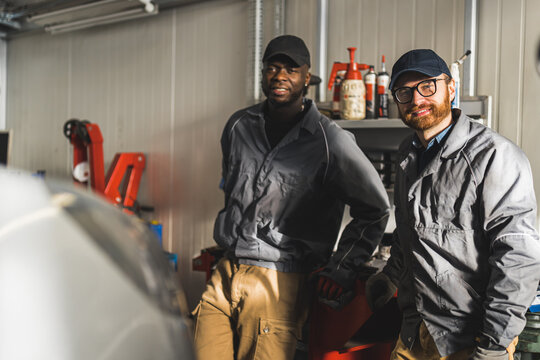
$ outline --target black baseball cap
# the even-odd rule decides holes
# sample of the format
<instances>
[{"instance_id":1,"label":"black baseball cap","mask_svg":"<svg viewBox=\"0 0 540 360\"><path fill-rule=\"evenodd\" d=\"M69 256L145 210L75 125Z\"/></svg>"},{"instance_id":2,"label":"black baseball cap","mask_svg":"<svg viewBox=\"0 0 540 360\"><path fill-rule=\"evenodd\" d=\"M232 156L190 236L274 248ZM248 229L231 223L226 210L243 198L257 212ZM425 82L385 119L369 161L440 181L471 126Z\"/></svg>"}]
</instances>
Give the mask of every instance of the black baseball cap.
<instances>
[{"instance_id":1,"label":"black baseball cap","mask_svg":"<svg viewBox=\"0 0 540 360\"><path fill-rule=\"evenodd\" d=\"M271 40L268 44L264 53L262 61L264 62L277 55L284 55L288 57L299 67L306 64L310 67L310 54L303 40L298 37L291 35L282 35Z\"/></svg>"},{"instance_id":2,"label":"black baseball cap","mask_svg":"<svg viewBox=\"0 0 540 360\"><path fill-rule=\"evenodd\" d=\"M441 58L431 49L415 49L404 54L397 60L392 69L391 81L389 88L392 90L395 83L399 76L407 72L416 72L433 77L437 76L443 73L452 78L448 67L445 61Z\"/></svg>"}]
</instances>

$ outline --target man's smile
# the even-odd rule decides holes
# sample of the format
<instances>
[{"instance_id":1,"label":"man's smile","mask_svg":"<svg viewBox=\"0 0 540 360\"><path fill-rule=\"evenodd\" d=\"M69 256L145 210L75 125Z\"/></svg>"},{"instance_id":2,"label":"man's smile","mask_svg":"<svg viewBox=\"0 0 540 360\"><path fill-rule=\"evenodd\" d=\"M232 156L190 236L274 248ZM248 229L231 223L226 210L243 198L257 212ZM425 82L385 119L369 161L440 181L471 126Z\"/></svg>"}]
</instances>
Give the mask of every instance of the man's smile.
<instances>
[{"instance_id":1,"label":"man's smile","mask_svg":"<svg viewBox=\"0 0 540 360\"><path fill-rule=\"evenodd\" d=\"M288 89L283 87L272 87L272 93L276 96L282 96L288 93Z\"/></svg>"},{"instance_id":2,"label":"man's smile","mask_svg":"<svg viewBox=\"0 0 540 360\"><path fill-rule=\"evenodd\" d=\"M433 112L432 111L431 107L427 107L416 110L412 110L408 112L412 116L417 118L429 115Z\"/></svg>"}]
</instances>

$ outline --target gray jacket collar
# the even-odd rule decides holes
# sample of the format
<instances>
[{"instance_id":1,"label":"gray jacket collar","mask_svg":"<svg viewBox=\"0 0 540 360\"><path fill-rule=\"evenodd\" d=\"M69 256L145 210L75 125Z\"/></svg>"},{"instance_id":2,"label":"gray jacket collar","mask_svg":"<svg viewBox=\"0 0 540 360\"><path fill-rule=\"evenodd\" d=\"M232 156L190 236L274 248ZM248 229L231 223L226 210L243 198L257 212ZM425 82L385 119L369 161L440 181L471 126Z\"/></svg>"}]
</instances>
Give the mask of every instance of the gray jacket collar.
<instances>
[{"instance_id":1,"label":"gray jacket collar","mask_svg":"<svg viewBox=\"0 0 540 360\"><path fill-rule=\"evenodd\" d=\"M441 150L440 157L446 159L455 158L461 150L467 143L469 139L470 125L470 119L459 109L452 109L452 116L455 121L454 126L445 142ZM415 179L420 175L423 177L438 171L440 165L440 161L433 161L423 170L421 174L417 173L417 152L412 142L412 138L408 137L405 144L406 147L401 149L406 151L403 152L399 162L402 169L410 180Z\"/></svg>"},{"instance_id":2,"label":"gray jacket collar","mask_svg":"<svg viewBox=\"0 0 540 360\"><path fill-rule=\"evenodd\" d=\"M455 158L461 149L466 145L469 140L470 124L470 119L459 109L452 109L452 116L455 121L454 128L448 136L448 138L443 147L441 153L441 157L446 159L451 158Z\"/></svg>"},{"instance_id":3,"label":"gray jacket collar","mask_svg":"<svg viewBox=\"0 0 540 360\"><path fill-rule=\"evenodd\" d=\"M313 135L318 129L318 120L321 115L315 103L310 99L304 98L304 106L307 107L307 111L301 121L300 127L305 129ZM264 109L266 105L266 100L260 103L251 107L247 111L250 115L264 119Z\"/></svg>"}]
</instances>

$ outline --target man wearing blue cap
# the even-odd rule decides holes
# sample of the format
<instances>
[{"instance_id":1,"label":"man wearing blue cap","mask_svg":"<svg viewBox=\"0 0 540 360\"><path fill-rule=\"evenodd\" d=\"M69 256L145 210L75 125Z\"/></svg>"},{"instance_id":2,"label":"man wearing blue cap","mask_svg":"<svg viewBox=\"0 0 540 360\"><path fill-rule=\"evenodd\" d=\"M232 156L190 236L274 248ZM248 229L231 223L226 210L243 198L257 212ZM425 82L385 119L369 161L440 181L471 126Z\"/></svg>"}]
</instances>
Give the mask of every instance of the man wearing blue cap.
<instances>
[{"instance_id":1,"label":"man wearing blue cap","mask_svg":"<svg viewBox=\"0 0 540 360\"><path fill-rule=\"evenodd\" d=\"M319 113L314 103L303 96L310 79L309 69L310 61L309 51L302 40L296 36L284 35L270 41L263 56L262 86L267 101L234 113L228 121L222 134L224 207L219 213L215 222L214 239L226 252L226 256L218 263L196 310L195 346L201 360L265 359L280 360L293 359L314 293L310 289L308 278L315 269L322 268L318 274L319 294L328 304L342 305L350 299L358 272L370 256L382 237L389 213L388 197L377 172L357 145L353 136ZM348 203L353 220L343 230L336 253L332 253L341 225L344 205Z\"/></svg>"},{"instance_id":2,"label":"man wearing blue cap","mask_svg":"<svg viewBox=\"0 0 540 360\"><path fill-rule=\"evenodd\" d=\"M488 128L473 121L458 109L450 109L455 92L455 83L445 62L432 50L421 49L407 52L393 66L390 87L403 122L416 131L402 143L398 152L395 190L396 226L390 259L383 270L369 279L366 285L368 301L373 310L378 310L398 291L398 302L403 315L400 335L391 359L512 359L517 339L525 324L525 313L534 298L540 276L540 243L535 227L536 203L530 166L526 156L515 144Z\"/></svg>"}]
</instances>

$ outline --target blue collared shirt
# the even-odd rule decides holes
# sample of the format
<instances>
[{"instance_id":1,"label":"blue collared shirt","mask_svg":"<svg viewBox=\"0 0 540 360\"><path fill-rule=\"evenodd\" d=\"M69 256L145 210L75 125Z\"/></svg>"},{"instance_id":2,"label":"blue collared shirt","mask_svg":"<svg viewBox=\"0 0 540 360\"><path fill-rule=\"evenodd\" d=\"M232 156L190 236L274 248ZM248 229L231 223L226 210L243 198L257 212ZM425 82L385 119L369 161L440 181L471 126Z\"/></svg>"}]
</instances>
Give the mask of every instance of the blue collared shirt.
<instances>
[{"instance_id":1,"label":"blue collared shirt","mask_svg":"<svg viewBox=\"0 0 540 360\"><path fill-rule=\"evenodd\" d=\"M435 137L430 140L426 148L425 149L416 134L413 138L413 146L415 146L417 150L418 156L418 173L420 173L431 161L439 151L446 137L453 125L452 123Z\"/></svg>"}]
</instances>

